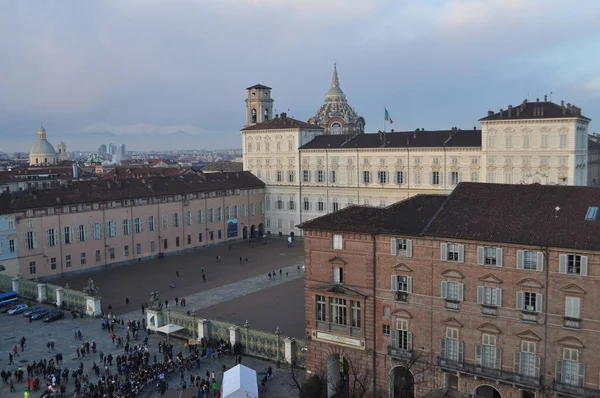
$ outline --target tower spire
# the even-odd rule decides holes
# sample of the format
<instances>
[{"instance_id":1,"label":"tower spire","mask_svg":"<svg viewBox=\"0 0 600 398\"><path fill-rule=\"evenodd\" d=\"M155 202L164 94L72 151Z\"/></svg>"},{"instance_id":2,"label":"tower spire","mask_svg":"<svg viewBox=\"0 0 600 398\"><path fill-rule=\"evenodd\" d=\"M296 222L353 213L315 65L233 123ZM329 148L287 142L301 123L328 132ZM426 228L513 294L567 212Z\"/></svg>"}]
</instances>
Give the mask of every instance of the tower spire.
<instances>
[{"instance_id":1,"label":"tower spire","mask_svg":"<svg viewBox=\"0 0 600 398\"><path fill-rule=\"evenodd\" d=\"M339 88L339 82L337 70L337 65L338 64L334 63L334 71L332 81L332 88Z\"/></svg>"}]
</instances>

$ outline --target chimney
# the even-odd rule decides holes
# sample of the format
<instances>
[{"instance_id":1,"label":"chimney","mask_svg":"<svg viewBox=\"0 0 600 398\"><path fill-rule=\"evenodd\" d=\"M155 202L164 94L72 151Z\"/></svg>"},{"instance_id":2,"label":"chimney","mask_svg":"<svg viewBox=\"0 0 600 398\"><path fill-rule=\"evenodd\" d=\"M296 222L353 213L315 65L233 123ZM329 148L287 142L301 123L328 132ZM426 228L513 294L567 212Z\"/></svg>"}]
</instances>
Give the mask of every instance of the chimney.
<instances>
[{"instance_id":1,"label":"chimney","mask_svg":"<svg viewBox=\"0 0 600 398\"><path fill-rule=\"evenodd\" d=\"M509 105L508 108L508 117L512 117L512 107L513 109L512 105Z\"/></svg>"},{"instance_id":2,"label":"chimney","mask_svg":"<svg viewBox=\"0 0 600 398\"><path fill-rule=\"evenodd\" d=\"M540 102L539 96L537 99L536 97L536 102Z\"/></svg>"},{"instance_id":3,"label":"chimney","mask_svg":"<svg viewBox=\"0 0 600 398\"><path fill-rule=\"evenodd\" d=\"M406 143L408 147L410 145L410 141L408 136L406 139Z\"/></svg>"},{"instance_id":4,"label":"chimney","mask_svg":"<svg viewBox=\"0 0 600 398\"><path fill-rule=\"evenodd\" d=\"M494 114L494 112L490 110L488 110L488 116L493 116Z\"/></svg>"},{"instance_id":5,"label":"chimney","mask_svg":"<svg viewBox=\"0 0 600 398\"><path fill-rule=\"evenodd\" d=\"M279 114L276 114L275 117L277 120L279 118Z\"/></svg>"},{"instance_id":6,"label":"chimney","mask_svg":"<svg viewBox=\"0 0 600 398\"><path fill-rule=\"evenodd\" d=\"M281 113L281 118L284 119L287 117L287 114L284 112Z\"/></svg>"},{"instance_id":7,"label":"chimney","mask_svg":"<svg viewBox=\"0 0 600 398\"><path fill-rule=\"evenodd\" d=\"M499 111L500 115L498 116L502 117L503 115L503 110L501 107Z\"/></svg>"},{"instance_id":8,"label":"chimney","mask_svg":"<svg viewBox=\"0 0 600 398\"><path fill-rule=\"evenodd\" d=\"M419 131L418 127L413 133L413 139L416 139L417 137L417 132Z\"/></svg>"},{"instance_id":9,"label":"chimney","mask_svg":"<svg viewBox=\"0 0 600 398\"><path fill-rule=\"evenodd\" d=\"M516 117L519 117L520 116L521 108L522 107L517 107L516 110Z\"/></svg>"},{"instance_id":10,"label":"chimney","mask_svg":"<svg viewBox=\"0 0 600 398\"><path fill-rule=\"evenodd\" d=\"M477 126L474 126L473 129L475 132L477 130Z\"/></svg>"}]
</instances>

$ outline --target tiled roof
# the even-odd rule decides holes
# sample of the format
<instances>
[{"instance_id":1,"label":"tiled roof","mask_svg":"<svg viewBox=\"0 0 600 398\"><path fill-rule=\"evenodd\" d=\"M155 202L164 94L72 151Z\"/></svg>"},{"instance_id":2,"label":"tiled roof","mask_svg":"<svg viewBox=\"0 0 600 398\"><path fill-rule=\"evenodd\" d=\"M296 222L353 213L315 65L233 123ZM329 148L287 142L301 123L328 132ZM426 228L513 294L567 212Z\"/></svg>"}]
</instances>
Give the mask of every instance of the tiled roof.
<instances>
[{"instance_id":1,"label":"tiled roof","mask_svg":"<svg viewBox=\"0 0 600 398\"><path fill-rule=\"evenodd\" d=\"M600 187L586 187L543 185L516 185L480 183L462 183L457 186L424 234L451 239L464 239L517 244L587 250L600 250L600 219L586 222L585 217L590 206L600 207Z\"/></svg>"},{"instance_id":2,"label":"tiled roof","mask_svg":"<svg viewBox=\"0 0 600 398\"><path fill-rule=\"evenodd\" d=\"M342 210L302 223L300 227L307 230L326 230L344 232L377 233L388 233L408 235L419 235L426 226L448 196L442 195L418 195L384 208L379 208L359 206L351 206Z\"/></svg>"},{"instance_id":3,"label":"tiled roof","mask_svg":"<svg viewBox=\"0 0 600 398\"><path fill-rule=\"evenodd\" d=\"M436 147L481 147L481 130L464 130L456 129L454 130L413 131L380 133L360 134L353 137L349 135L327 136L328 135L318 136L299 149L331 149L376 148L395 148Z\"/></svg>"},{"instance_id":4,"label":"tiled roof","mask_svg":"<svg viewBox=\"0 0 600 398\"><path fill-rule=\"evenodd\" d=\"M529 102L525 100L521 104L514 106L510 106L506 109L502 109L498 112L488 111L488 115L480 119L480 121L501 120L505 119L509 120L516 119L538 119L561 118L581 118L587 120L591 120L581 115L581 109L573 105L569 104L564 105L564 103L558 104L548 101L543 101Z\"/></svg>"},{"instance_id":5,"label":"tiled roof","mask_svg":"<svg viewBox=\"0 0 600 398\"><path fill-rule=\"evenodd\" d=\"M201 170L205 172L212 172L223 171L227 172L238 171L243 171L243 163L239 162L223 161L212 162L201 167Z\"/></svg>"},{"instance_id":6,"label":"tiled roof","mask_svg":"<svg viewBox=\"0 0 600 398\"><path fill-rule=\"evenodd\" d=\"M241 130L244 131L261 130L284 129L301 129L322 130L322 128L316 125L311 124L295 119L285 116L281 117L276 117L270 120L252 125L246 127Z\"/></svg>"},{"instance_id":7,"label":"tiled roof","mask_svg":"<svg viewBox=\"0 0 600 398\"><path fill-rule=\"evenodd\" d=\"M186 176L112 179L106 179L76 182L64 187L46 190L21 191L12 193L4 193L0 195L0 214L10 213L19 210L76 204L140 198L144 197L178 195L193 193L235 189L264 188L264 183L249 172L232 172L228 173L191 174Z\"/></svg>"},{"instance_id":8,"label":"tiled roof","mask_svg":"<svg viewBox=\"0 0 600 398\"><path fill-rule=\"evenodd\" d=\"M270 89L272 88L261 84L257 84L252 86L251 86L247 88L247 90L254 89Z\"/></svg>"}]
</instances>

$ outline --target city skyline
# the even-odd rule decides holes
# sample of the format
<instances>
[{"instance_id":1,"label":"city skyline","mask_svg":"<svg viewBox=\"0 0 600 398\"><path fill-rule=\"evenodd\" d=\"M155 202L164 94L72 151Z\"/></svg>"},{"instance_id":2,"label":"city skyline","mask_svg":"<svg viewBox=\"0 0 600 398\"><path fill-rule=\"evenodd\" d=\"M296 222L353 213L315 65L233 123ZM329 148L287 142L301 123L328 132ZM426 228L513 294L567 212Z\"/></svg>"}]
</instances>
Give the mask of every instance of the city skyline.
<instances>
[{"instance_id":1,"label":"city skyline","mask_svg":"<svg viewBox=\"0 0 600 398\"><path fill-rule=\"evenodd\" d=\"M70 149L95 150L102 143L119 141L136 150L240 147L244 115L245 88L258 82L272 87L276 109L303 121L315 115L329 88L333 63L337 62L341 85L351 105L366 119L366 132L373 132L383 128L384 103L395 123L387 128L410 131L419 126L427 129L472 128L488 109L495 110L547 95L555 102L566 101L583 108L583 114L593 120L600 116L600 81L595 74L600 66L600 55L593 51L600 41L600 33L594 30L594 21L600 10L600 4L588 1L576 8L559 1L432 1L426 4L408 4L385 1L305 1L253 0L206 2L156 0L151 2L63 2L51 5L39 1L7 3L0 19L1 41L10 57L0 64L0 73L9 78L0 81L0 136L3 152L29 151L41 120L47 129L49 142L65 141ZM590 132L599 131L592 122ZM251 22L254 15L261 23ZM568 26L566 31L555 27Z\"/></svg>"}]
</instances>

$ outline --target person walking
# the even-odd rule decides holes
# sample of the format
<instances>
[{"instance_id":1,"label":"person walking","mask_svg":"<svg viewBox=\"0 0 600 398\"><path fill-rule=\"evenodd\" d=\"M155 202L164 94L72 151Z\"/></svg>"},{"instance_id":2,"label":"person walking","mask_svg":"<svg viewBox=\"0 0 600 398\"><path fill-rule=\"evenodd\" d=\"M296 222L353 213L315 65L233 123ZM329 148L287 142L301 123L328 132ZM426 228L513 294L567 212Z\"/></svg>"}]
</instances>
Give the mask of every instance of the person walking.
<instances>
[{"instance_id":1,"label":"person walking","mask_svg":"<svg viewBox=\"0 0 600 398\"><path fill-rule=\"evenodd\" d=\"M19 356L18 351L18 346L16 345L14 345L13 350L13 354L15 357Z\"/></svg>"},{"instance_id":2,"label":"person walking","mask_svg":"<svg viewBox=\"0 0 600 398\"><path fill-rule=\"evenodd\" d=\"M126 305L129 305L129 299L127 296L125 299Z\"/></svg>"},{"instance_id":3,"label":"person walking","mask_svg":"<svg viewBox=\"0 0 600 398\"><path fill-rule=\"evenodd\" d=\"M203 282L206 282L206 275L204 273L202 274Z\"/></svg>"},{"instance_id":4,"label":"person walking","mask_svg":"<svg viewBox=\"0 0 600 398\"><path fill-rule=\"evenodd\" d=\"M175 303L177 307L179 303L179 299L176 295L175 299Z\"/></svg>"},{"instance_id":5,"label":"person walking","mask_svg":"<svg viewBox=\"0 0 600 398\"><path fill-rule=\"evenodd\" d=\"M180 274L178 270L177 269L176 274L177 278L179 278L179 274Z\"/></svg>"},{"instance_id":6,"label":"person walking","mask_svg":"<svg viewBox=\"0 0 600 398\"><path fill-rule=\"evenodd\" d=\"M12 354L13 353L9 353L9 365L13 365L14 364L13 359L14 358Z\"/></svg>"},{"instance_id":7,"label":"person walking","mask_svg":"<svg viewBox=\"0 0 600 398\"><path fill-rule=\"evenodd\" d=\"M271 280L271 272L269 272L268 275L269 280Z\"/></svg>"}]
</instances>

